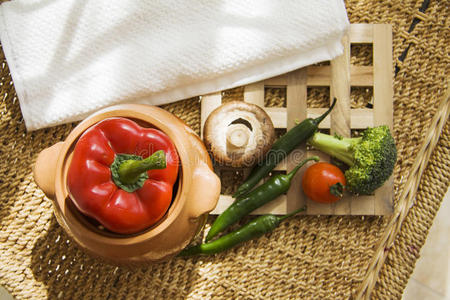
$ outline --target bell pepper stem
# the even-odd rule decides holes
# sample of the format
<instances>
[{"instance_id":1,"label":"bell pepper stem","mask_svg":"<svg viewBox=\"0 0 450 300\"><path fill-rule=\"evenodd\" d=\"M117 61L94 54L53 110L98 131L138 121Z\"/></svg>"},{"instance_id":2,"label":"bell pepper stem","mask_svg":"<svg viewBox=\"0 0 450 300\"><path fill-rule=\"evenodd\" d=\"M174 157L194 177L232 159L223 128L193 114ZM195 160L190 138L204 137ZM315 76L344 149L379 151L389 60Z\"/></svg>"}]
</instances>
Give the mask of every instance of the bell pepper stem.
<instances>
[{"instance_id":1,"label":"bell pepper stem","mask_svg":"<svg viewBox=\"0 0 450 300\"><path fill-rule=\"evenodd\" d=\"M138 181L141 174L149 170L156 169L164 169L166 166L166 157L163 149L155 152L150 156L145 159L141 160L126 160L121 163L118 169L119 180L123 183L128 184L132 184Z\"/></svg>"}]
</instances>

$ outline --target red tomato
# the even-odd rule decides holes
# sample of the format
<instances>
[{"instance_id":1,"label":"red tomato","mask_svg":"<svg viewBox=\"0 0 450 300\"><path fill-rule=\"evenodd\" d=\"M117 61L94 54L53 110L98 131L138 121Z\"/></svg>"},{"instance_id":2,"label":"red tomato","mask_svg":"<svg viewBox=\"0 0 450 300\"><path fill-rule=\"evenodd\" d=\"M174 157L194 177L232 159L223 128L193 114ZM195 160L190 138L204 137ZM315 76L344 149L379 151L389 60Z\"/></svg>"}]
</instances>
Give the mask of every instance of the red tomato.
<instances>
[{"instance_id":1,"label":"red tomato","mask_svg":"<svg viewBox=\"0 0 450 300\"><path fill-rule=\"evenodd\" d=\"M337 166L324 162L320 162L312 165L307 169L303 176L302 185L304 193L312 200L323 203L332 203L340 199L346 182L343 172Z\"/></svg>"}]
</instances>

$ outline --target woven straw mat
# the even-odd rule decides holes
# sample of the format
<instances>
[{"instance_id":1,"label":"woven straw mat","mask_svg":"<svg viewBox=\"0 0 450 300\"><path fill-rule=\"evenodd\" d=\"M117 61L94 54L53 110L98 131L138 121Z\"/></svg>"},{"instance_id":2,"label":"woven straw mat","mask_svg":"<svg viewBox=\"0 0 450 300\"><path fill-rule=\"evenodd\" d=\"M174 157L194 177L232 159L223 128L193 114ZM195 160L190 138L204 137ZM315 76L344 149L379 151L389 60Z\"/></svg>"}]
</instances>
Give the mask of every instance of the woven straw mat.
<instances>
[{"instance_id":1,"label":"woven straw mat","mask_svg":"<svg viewBox=\"0 0 450 300\"><path fill-rule=\"evenodd\" d=\"M210 257L176 258L164 263L133 268L111 266L89 256L77 248L57 223L52 212L52 204L37 187L32 177L32 165L40 151L64 139L76 124L69 124L27 133L22 119L18 101L5 59L1 50L2 68L1 73L0 172L0 282L16 299L138 299L151 298L160 299L257 298L345 299L356 297L363 282L368 280L372 299L400 299L449 183L449 124L446 120L444 129L436 133L441 135L423 172L413 206L407 210L403 222L392 246L383 250L387 256L377 276L368 278L369 267L377 255L376 248L381 236L392 229L389 222L392 217L318 216L304 216L292 218L284 222L273 232L222 254ZM423 159L417 155L447 87L449 64L449 3L445 1L396 1L350 0L346 3L351 23L389 23L393 25L393 51L396 74L394 81L394 134L397 142L399 158L395 170L395 206L399 205L399 197L415 161ZM178 116L199 133L200 106L199 99L194 98L163 106ZM364 46L352 48L352 63L371 64L371 49ZM309 106L321 106L328 100L327 92L319 88L309 92ZM266 105L279 105L285 100L285 92L278 90L267 90ZM353 106L367 105L367 91L355 89L352 93ZM242 87L223 92L226 99L242 99Z\"/></svg>"}]
</instances>

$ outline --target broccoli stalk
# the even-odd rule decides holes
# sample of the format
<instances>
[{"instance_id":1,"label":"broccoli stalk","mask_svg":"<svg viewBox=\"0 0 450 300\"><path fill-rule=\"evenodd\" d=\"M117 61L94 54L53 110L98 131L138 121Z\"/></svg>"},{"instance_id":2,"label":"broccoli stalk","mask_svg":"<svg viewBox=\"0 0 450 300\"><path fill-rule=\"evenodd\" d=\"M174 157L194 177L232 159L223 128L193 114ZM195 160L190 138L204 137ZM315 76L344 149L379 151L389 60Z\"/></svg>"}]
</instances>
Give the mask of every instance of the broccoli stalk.
<instances>
[{"instance_id":1,"label":"broccoli stalk","mask_svg":"<svg viewBox=\"0 0 450 300\"><path fill-rule=\"evenodd\" d=\"M352 138L344 138L337 136L333 136L317 132L309 139L308 143L317 149L330 155L341 161L350 167L345 173L347 184L346 189L357 194L372 194L378 188L391 176L397 157L397 152L394 140L388 127L384 125L366 129L360 137Z\"/></svg>"}]
</instances>

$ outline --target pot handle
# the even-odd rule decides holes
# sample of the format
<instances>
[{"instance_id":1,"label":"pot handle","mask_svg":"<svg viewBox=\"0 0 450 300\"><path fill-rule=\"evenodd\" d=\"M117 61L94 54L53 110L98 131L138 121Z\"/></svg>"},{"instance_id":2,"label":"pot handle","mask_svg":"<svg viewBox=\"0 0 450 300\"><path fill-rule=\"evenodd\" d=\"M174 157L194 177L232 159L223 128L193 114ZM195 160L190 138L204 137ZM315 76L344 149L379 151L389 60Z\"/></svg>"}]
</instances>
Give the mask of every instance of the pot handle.
<instances>
[{"instance_id":1,"label":"pot handle","mask_svg":"<svg viewBox=\"0 0 450 300\"><path fill-rule=\"evenodd\" d=\"M38 156L35 164L33 168L33 175L36 183L42 190L48 198L55 199L55 184L56 168L57 158L59 157L59 153L64 142L58 142L52 146L41 151Z\"/></svg>"},{"instance_id":2,"label":"pot handle","mask_svg":"<svg viewBox=\"0 0 450 300\"><path fill-rule=\"evenodd\" d=\"M193 175L192 184L189 193L189 209L189 218L195 219L213 210L216 206L220 195L221 185L219 177L215 174L205 162L201 161L195 169Z\"/></svg>"}]
</instances>

